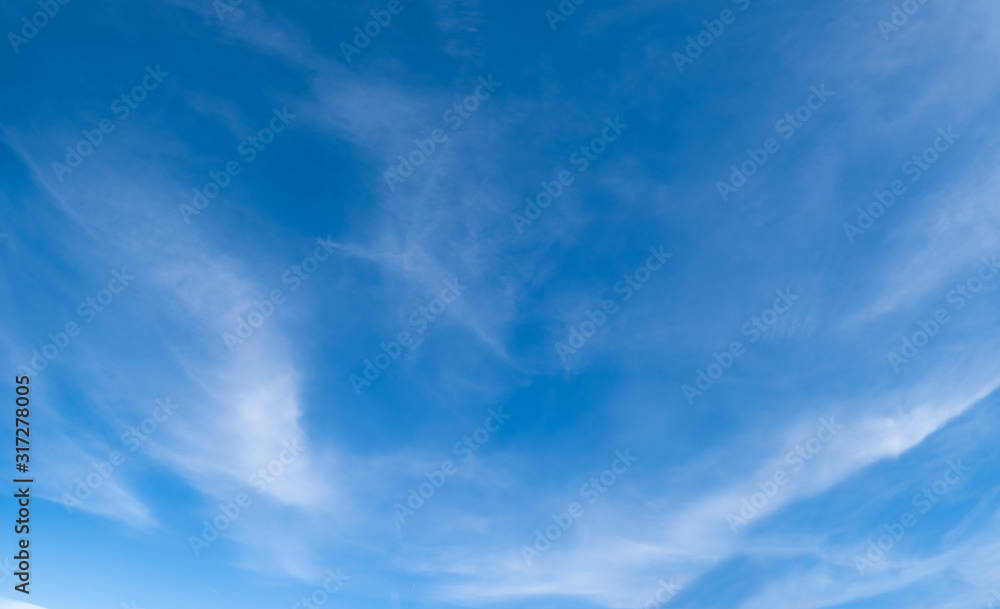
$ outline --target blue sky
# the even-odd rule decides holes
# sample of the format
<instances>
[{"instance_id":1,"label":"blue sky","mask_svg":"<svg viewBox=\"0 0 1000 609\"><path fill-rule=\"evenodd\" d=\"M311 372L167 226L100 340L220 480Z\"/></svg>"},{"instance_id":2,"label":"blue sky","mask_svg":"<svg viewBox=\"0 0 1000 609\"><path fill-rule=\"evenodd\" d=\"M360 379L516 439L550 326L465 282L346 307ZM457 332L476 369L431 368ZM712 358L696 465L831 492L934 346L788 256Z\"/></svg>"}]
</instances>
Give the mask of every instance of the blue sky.
<instances>
[{"instance_id":1,"label":"blue sky","mask_svg":"<svg viewBox=\"0 0 1000 609\"><path fill-rule=\"evenodd\" d=\"M1000 237L997 121L1000 8L988 0L908 2L498 2L417 0L341 3L183 0L124 3L5 2L0 107L0 306L5 393L13 405L16 375L31 375L33 447L32 595L15 593L11 562L0 563L0 609L211 607L781 608L1000 607L998 424Z\"/></svg>"}]
</instances>

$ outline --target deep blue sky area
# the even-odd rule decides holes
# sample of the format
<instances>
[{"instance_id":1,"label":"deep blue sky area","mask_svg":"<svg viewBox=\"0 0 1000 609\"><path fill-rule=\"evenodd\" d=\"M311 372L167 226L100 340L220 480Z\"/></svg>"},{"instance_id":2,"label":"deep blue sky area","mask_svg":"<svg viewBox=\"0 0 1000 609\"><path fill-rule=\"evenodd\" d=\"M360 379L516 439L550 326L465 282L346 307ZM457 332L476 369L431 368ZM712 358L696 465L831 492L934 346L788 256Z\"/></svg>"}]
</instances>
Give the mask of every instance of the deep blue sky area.
<instances>
[{"instance_id":1,"label":"deep blue sky area","mask_svg":"<svg viewBox=\"0 0 1000 609\"><path fill-rule=\"evenodd\" d=\"M998 457L1000 309L999 7L990 0L773 2L380 0L368 3L239 0L11 0L0 10L0 346L7 473L14 477L17 386L30 387L31 594L16 590L16 484L1 483L0 609L316 608L955 609L1000 607L1000 506Z\"/></svg>"}]
</instances>

